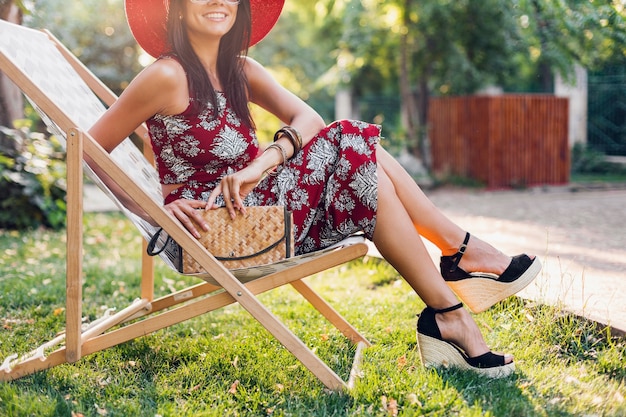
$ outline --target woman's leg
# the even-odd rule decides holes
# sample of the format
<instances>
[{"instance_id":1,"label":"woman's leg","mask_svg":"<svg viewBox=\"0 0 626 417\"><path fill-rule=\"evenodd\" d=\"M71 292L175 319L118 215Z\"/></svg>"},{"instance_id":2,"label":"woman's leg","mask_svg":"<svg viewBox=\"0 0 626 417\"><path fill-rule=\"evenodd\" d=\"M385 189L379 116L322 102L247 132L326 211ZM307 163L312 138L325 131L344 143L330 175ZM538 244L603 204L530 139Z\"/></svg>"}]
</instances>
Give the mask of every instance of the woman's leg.
<instances>
[{"instance_id":1,"label":"woman's leg","mask_svg":"<svg viewBox=\"0 0 626 417\"><path fill-rule=\"evenodd\" d=\"M413 222L398 194L396 188L384 169L379 166L378 175L378 202L376 226L373 237L374 244L383 256L404 278L428 306L438 309L442 309L455 305L458 301L437 270L418 233L413 226ZM443 338L463 348L468 356L474 357L490 351L487 346L477 326L468 312L464 308L444 314L438 314L436 318ZM512 358L507 356L507 363L511 362Z\"/></svg>"},{"instance_id":2,"label":"woman's leg","mask_svg":"<svg viewBox=\"0 0 626 417\"><path fill-rule=\"evenodd\" d=\"M466 232L448 218L432 203L406 171L392 156L379 146L377 150L377 159L379 166L393 184L397 195L406 210L419 234L433 243L441 250L443 255L452 255L456 253L464 239ZM477 271L501 274L511 262L511 258L485 242L472 235L468 245L468 249L463 257L459 266L466 271Z\"/></svg>"}]
</instances>

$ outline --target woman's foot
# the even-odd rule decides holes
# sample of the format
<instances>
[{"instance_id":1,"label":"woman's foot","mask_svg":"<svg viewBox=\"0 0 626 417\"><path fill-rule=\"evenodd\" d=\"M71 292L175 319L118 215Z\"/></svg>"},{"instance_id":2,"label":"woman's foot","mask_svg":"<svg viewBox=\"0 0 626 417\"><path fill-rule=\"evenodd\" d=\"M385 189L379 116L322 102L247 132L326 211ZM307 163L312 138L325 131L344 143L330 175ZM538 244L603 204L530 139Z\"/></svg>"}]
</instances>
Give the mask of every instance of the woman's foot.
<instances>
[{"instance_id":1,"label":"woman's foot","mask_svg":"<svg viewBox=\"0 0 626 417\"><path fill-rule=\"evenodd\" d=\"M469 313L464 309L457 305L455 310L443 313L438 313L435 309L435 320L443 339L456 345L462 347L466 354L470 357L474 357L482 355L490 351L477 325ZM505 364L513 362L513 357L510 355L506 355Z\"/></svg>"},{"instance_id":2,"label":"woman's foot","mask_svg":"<svg viewBox=\"0 0 626 417\"><path fill-rule=\"evenodd\" d=\"M532 282L541 269L541 262L535 257L530 257L524 254L511 258L479 239L475 238L469 239L471 234L467 233L463 243L455 254L442 256L440 266L442 276L451 288L468 306L472 312L476 313L486 310L494 304L518 292Z\"/></svg>"},{"instance_id":3,"label":"woman's foot","mask_svg":"<svg viewBox=\"0 0 626 417\"><path fill-rule=\"evenodd\" d=\"M480 272L498 275L502 274L510 264L512 258L485 242L475 236L466 233L463 242L458 246L442 251L442 260L445 258L454 261L458 256L458 262L457 267L465 271L474 272Z\"/></svg>"},{"instance_id":4,"label":"woman's foot","mask_svg":"<svg viewBox=\"0 0 626 417\"><path fill-rule=\"evenodd\" d=\"M493 353L488 348L477 326L467 311L462 308L462 303L451 307L439 310L428 307L420 314L417 325L418 344L422 361L425 366L448 366L473 371L491 377L501 377L509 375L514 369L513 356Z\"/></svg>"}]
</instances>

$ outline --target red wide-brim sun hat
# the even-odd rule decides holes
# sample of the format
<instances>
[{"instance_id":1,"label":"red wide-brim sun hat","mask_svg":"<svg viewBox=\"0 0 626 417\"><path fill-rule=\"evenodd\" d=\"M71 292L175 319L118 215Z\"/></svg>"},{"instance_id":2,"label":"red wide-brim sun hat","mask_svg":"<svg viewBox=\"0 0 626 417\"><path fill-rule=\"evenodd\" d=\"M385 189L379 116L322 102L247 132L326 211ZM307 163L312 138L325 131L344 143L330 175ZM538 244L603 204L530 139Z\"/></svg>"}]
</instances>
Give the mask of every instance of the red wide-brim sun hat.
<instances>
[{"instance_id":1,"label":"red wide-brim sun hat","mask_svg":"<svg viewBox=\"0 0 626 417\"><path fill-rule=\"evenodd\" d=\"M170 0L125 0L125 10L130 29L135 39L145 52L156 58L169 51L166 32L166 23ZM285 0L250 0L252 26L250 47L259 42L267 35L276 23L281 13Z\"/></svg>"}]
</instances>

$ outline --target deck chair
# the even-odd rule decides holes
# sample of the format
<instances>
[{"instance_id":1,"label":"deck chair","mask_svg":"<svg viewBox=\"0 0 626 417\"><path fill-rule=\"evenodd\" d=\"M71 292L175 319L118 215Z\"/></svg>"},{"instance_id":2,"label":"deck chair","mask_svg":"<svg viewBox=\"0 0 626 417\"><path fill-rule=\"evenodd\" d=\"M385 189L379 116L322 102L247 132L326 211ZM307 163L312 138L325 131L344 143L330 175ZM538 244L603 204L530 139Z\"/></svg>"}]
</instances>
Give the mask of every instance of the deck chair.
<instances>
[{"instance_id":1,"label":"deck chair","mask_svg":"<svg viewBox=\"0 0 626 417\"><path fill-rule=\"evenodd\" d=\"M303 280L308 276L364 256L369 248L361 237L312 254L288 259L266 267L247 270L229 271L206 250L176 219L163 209L158 176L151 161L150 146L143 146L148 151L146 155L128 138L109 155L86 131L116 98L82 63L49 32L31 29L0 20L0 68L22 91L42 117L51 132L64 139L67 153L67 208L66 328L64 333L22 356L15 354L5 358L0 368L0 380L11 380L65 363L73 363L85 356L190 319L233 303L238 303L269 332L330 390L350 389L354 384L363 350L370 343ZM144 238L143 254L146 254L146 243L158 229L126 209L83 161L83 155L88 155L151 216L153 220L203 267L206 273L199 276L197 285L154 299L154 266L152 258L143 256L140 298L115 314L103 317L82 328L82 207L83 175L87 174L112 199L137 227ZM346 381L341 378L258 300L256 295L289 283L347 338L355 345L352 369ZM136 132L144 141L148 141L146 128L142 126ZM163 261L173 267L164 253Z\"/></svg>"}]
</instances>

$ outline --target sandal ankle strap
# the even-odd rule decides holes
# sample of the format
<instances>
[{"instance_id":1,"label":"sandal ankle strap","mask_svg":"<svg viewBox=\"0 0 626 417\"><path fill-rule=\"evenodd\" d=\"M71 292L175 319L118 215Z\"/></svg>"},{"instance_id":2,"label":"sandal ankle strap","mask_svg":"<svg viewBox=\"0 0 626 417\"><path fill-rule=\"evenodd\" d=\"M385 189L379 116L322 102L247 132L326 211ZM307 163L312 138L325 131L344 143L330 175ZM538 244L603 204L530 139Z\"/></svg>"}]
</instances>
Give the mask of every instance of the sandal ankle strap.
<instances>
[{"instance_id":1,"label":"sandal ankle strap","mask_svg":"<svg viewBox=\"0 0 626 417\"><path fill-rule=\"evenodd\" d=\"M463 303L459 303L459 304L446 308L442 309L432 309L435 314L441 314L445 313L459 309L463 307Z\"/></svg>"},{"instance_id":2,"label":"sandal ankle strap","mask_svg":"<svg viewBox=\"0 0 626 417\"><path fill-rule=\"evenodd\" d=\"M466 250L470 237L470 233L468 232L467 231L463 242L460 246L457 252L453 257L453 262L450 268L450 272L454 272L457 268L460 261Z\"/></svg>"}]
</instances>

